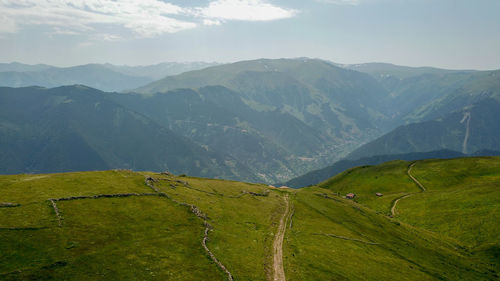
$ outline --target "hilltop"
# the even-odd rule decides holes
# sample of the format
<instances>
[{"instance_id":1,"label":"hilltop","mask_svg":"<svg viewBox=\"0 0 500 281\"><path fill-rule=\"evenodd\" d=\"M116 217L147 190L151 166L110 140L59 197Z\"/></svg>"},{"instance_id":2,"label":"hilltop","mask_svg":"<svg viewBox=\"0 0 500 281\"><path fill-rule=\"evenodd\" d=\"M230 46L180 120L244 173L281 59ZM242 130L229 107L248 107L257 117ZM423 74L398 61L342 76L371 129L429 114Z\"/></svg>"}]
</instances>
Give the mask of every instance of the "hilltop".
<instances>
[{"instance_id":1,"label":"hilltop","mask_svg":"<svg viewBox=\"0 0 500 281\"><path fill-rule=\"evenodd\" d=\"M375 166L352 169L319 185L298 190L273 188L266 185L143 172L139 173L125 170L53 174L0 176L0 187L2 195L0 230L0 278L4 280L33 279L65 279L228 280L324 280L333 277L340 280L364 279L377 280L485 280L498 278L498 242L500 157L484 157L410 162L397 161ZM346 192L356 192L355 201L343 198ZM383 197L374 196L376 191L384 193ZM417 186L417 179L424 188Z\"/></svg>"}]
</instances>

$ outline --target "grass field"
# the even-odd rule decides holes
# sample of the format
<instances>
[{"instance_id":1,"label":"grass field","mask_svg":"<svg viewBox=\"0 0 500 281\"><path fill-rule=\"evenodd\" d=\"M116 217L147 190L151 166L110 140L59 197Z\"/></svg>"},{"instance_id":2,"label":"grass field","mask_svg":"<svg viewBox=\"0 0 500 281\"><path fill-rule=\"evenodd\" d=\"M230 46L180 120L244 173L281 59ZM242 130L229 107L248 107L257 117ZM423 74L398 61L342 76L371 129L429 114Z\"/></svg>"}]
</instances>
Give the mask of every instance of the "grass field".
<instances>
[{"instance_id":1,"label":"grass field","mask_svg":"<svg viewBox=\"0 0 500 281\"><path fill-rule=\"evenodd\" d=\"M341 194L353 191L357 195L355 201L387 215L390 215L390 207L395 199L406 194L412 195L402 199L397 204L396 219L416 227L427 230L444 238L454 239L462 247L475 254L476 258L484 258L483 263L498 272L500 268L500 200L500 157L479 157L475 158L463 158L444 160L430 160L416 161L410 173L426 188L424 193L407 175L408 167L415 162L395 161L376 166L355 168L324 182L320 186ZM376 197L373 193L383 189L384 197Z\"/></svg>"},{"instance_id":2,"label":"grass field","mask_svg":"<svg viewBox=\"0 0 500 281\"><path fill-rule=\"evenodd\" d=\"M236 280L271 280L273 275L273 242L286 207L284 196L288 193L290 210L283 246L284 267L287 280L494 280L498 278L499 245L500 157L417 161L411 172L427 189L423 192L406 174L411 162L395 161L376 166L351 169L317 186L296 190L271 188L265 185L122 170L57 174L0 176L0 280L227 280L228 276L201 245L207 230L207 247ZM396 216L390 217L394 200L408 194L412 195L398 201ZM357 193L355 201L342 198L348 192ZM49 199L54 200L59 217ZM382 197L375 196L376 191L383 193Z\"/></svg>"}]
</instances>

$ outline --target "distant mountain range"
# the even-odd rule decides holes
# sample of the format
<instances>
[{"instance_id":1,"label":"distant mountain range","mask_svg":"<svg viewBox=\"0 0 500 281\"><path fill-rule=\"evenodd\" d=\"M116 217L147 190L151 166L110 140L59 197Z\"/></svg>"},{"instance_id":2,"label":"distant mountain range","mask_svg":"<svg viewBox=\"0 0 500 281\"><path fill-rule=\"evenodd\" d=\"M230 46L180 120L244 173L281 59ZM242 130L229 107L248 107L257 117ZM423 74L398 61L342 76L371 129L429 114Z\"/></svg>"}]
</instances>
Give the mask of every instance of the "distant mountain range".
<instances>
[{"instance_id":1,"label":"distant mountain range","mask_svg":"<svg viewBox=\"0 0 500 281\"><path fill-rule=\"evenodd\" d=\"M474 70L455 70L443 69L432 67L412 67L396 65L388 63L365 63L361 64L336 64L337 66L369 74L373 76L378 79L382 79L390 77L394 78L401 79L409 78L426 74L437 75L441 75L455 73L471 73L476 71Z\"/></svg>"},{"instance_id":2,"label":"distant mountain range","mask_svg":"<svg viewBox=\"0 0 500 281\"><path fill-rule=\"evenodd\" d=\"M0 64L0 86L12 87L40 86L45 87L56 87L65 85L82 84L105 91L120 91L132 89L169 75L173 75L214 65L216 63L205 63L201 62L185 63L169 63L171 62L147 66L120 66L109 64L90 64L63 68L40 64L38 65L29 65L18 63L6 63Z\"/></svg>"},{"instance_id":3,"label":"distant mountain range","mask_svg":"<svg viewBox=\"0 0 500 281\"><path fill-rule=\"evenodd\" d=\"M350 161L373 156L426 152L445 149L469 153L479 150L500 150L499 118L500 84L500 71L443 70L432 68L413 68L382 64L340 65L317 59L300 58L271 60L265 59L210 66L202 63L182 66L163 64L147 67L129 67L106 65L91 65L62 69L43 65L29 66L17 64L0 65L0 75L34 76L42 86L60 81L80 81L108 92L133 88L137 89L118 93L108 93L81 86L60 87L55 89L31 88L0 88L0 98L5 96L10 102L0 116L0 134L4 147L13 147L29 139L39 141L42 127L59 137L79 127L74 124L87 124L88 128L76 133L98 155L82 169L126 167L133 169L168 169L183 173L271 183L284 182L313 170L326 167L347 156ZM34 171L47 167L43 172L56 171L69 166L70 157L59 164L53 159L44 164L32 164L29 158L16 158L17 153L3 153L17 164L9 166L2 160L3 167L0 172L7 173ZM72 100L67 103L57 103L56 109L69 108L67 114L71 124L46 121L48 125L25 128L23 123L15 123L27 115L33 120L59 119L45 112L52 112L53 99ZM128 116L141 116L139 121L130 117L130 128L120 122L122 135L109 135L96 132L113 132L115 111L127 112ZM116 108L105 114L90 106L105 101ZM202 69L185 72L148 83L170 71L184 71L190 67ZM182 142L191 147L182 160L177 150ZM117 149L110 143L129 142L110 156L105 151ZM19 151L31 148L39 150L38 144L28 142L19 147ZM62 99L54 96L65 96L64 92L79 93L79 98ZM138 155L133 149L134 145L146 145L150 148ZM74 115L76 111L96 115L95 120L84 114ZM86 93L95 100L91 102L81 98ZM32 106L33 115L25 110L26 105ZM158 137L154 132L167 132ZM39 159L51 159L45 155ZM174 145L166 140L175 140Z\"/></svg>"},{"instance_id":4,"label":"distant mountain range","mask_svg":"<svg viewBox=\"0 0 500 281\"><path fill-rule=\"evenodd\" d=\"M83 86L67 86L49 89L36 87L22 88L0 88L0 173L39 173L110 169L115 168L141 170L169 170L176 173L190 173L194 175L208 177L241 178L251 181L257 179L234 159L205 149L186 138L178 136L145 116L130 110L106 98L103 92Z\"/></svg>"},{"instance_id":5,"label":"distant mountain range","mask_svg":"<svg viewBox=\"0 0 500 281\"><path fill-rule=\"evenodd\" d=\"M311 169L322 167L344 155L363 142L383 133L376 120L384 118L384 105L380 102L385 96L385 90L369 75L337 67L325 61L309 59L294 60L290 59L274 60L262 59L212 67L168 77L140 88L135 91L146 95L142 97L132 94L127 98L123 95L116 96L117 100L129 99L127 106L153 118L162 124L200 144L221 149L252 167L267 181L279 181L299 175ZM179 88L193 89L183 91L192 95L181 94ZM203 102L198 107L193 98ZM151 105L139 109L145 102ZM223 128L232 128L232 130L224 129L224 134L219 131ZM221 116L216 120L212 120L212 116ZM184 116L178 112L183 107ZM210 91L210 98L205 97Z\"/></svg>"}]
</instances>

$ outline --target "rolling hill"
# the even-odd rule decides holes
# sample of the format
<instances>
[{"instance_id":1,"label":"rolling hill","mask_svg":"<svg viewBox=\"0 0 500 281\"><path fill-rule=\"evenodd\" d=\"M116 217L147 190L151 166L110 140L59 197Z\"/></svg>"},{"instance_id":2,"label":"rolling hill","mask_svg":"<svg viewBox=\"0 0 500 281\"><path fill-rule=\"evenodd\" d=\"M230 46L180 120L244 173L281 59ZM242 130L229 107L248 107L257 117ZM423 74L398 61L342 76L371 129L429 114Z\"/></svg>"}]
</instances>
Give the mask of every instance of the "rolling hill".
<instances>
[{"instance_id":1,"label":"rolling hill","mask_svg":"<svg viewBox=\"0 0 500 281\"><path fill-rule=\"evenodd\" d=\"M429 160L413 162L398 161L350 170L317 186L296 190L271 188L265 185L123 170L53 174L0 176L1 199L0 208L0 276L1 280L38 279L93 279L106 280L129 279L156 280L325 280L333 278L337 280L367 279L372 280L494 280L498 278L498 242L500 157ZM355 201L342 198L348 192L356 192ZM414 182L418 180L425 187L424 191ZM377 197L373 192L383 192L385 196ZM390 215L395 203L396 212Z\"/></svg>"}]
</instances>

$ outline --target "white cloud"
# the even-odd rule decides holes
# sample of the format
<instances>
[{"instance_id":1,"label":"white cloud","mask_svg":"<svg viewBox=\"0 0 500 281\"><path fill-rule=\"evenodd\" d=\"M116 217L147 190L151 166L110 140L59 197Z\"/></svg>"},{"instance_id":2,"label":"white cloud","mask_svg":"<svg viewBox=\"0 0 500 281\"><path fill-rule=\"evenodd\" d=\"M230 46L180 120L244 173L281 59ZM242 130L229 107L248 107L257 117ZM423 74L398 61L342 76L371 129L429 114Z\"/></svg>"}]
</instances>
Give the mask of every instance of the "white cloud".
<instances>
[{"instance_id":1,"label":"white cloud","mask_svg":"<svg viewBox=\"0 0 500 281\"><path fill-rule=\"evenodd\" d=\"M199 8L199 14L204 17L213 19L226 20L260 21L266 21L282 19L293 17L298 12L296 11L282 8L260 0L217 0L209 3L208 7Z\"/></svg>"},{"instance_id":2,"label":"white cloud","mask_svg":"<svg viewBox=\"0 0 500 281\"><path fill-rule=\"evenodd\" d=\"M268 21L289 18L295 15L297 11L279 7L262 0L213 0L203 7L183 7L159 0L37 0L0 0L0 33L15 33L27 26L40 25L50 26L52 34L64 35L87 34L91 37L98 38L103 34L100 28L105 27L107 36L102 40L117 41L120 36L109 34L109 28L120 27L130 30L139 37L152 37L167 33L173 33L194 28L200 24L207 25L220 25L231 20L254 21Z\"/></svg>"},{"instance_id":3,"label":"white cloud","mask_svg":"<svg viewBox=\"0 0 500 281\"><path fill-rule=\"evenodd\" d=\"M359 4L361 0L315 0L318 2L326 3L330 4L343 5L357 5Z\"/></svg>"},{"instance_id":4,"label":"white cloud","mask_svg":"<svg viewBox=\"0 0 500 281\"><path fill-rule=\"evenodd\" d=\"M88 0L84 1L74 0L2 0L0 4L2 15L0 19L1 27L0 32L7 30L12 30L16 31L19 27L27 25L48 25L62 28L67 32L75 32L94 31L97 24L110 24L124 27L134 32L141 37L148 37L166 33L171 33L196 27L196 23L176 19L172 17L184 13L184 8L157 0L143 0L139 1L129 0L114 1L110 0ZM4 25L10 21L10 25Z\"/></svg>"},{"instance_id":5,"label":"white cloud","mask_svg":"<svg viewBox=\"0 0 500 281\"><path fill-rule=\"evenodd\" d=\"M219 20L215 19L216 20L208 19L204 19L203 22L203 24L208 26L215 25L220 25L223 23Z\"/></svg>"},{"instance_id":6,"label":"white cloud","mask_svg":"<svg viewBox=\"0 0 500 281\"><path fill-rule=\"evenodd\" d=\"M93 36L95 40L102 41L110 41L108 42L118 41L122 39L121 37L117 35L104 33L99 33L101 34L96 34Z\"/></svg>"}]
</instances>

